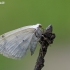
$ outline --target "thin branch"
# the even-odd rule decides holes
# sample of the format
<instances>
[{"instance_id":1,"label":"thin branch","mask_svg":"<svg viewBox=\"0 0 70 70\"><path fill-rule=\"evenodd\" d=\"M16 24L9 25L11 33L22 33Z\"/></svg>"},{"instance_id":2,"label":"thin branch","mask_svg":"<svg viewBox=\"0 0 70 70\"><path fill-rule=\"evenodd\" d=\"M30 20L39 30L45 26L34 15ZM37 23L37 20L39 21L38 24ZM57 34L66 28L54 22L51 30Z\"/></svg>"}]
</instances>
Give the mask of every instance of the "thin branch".
<instances>
[{"instance_id":1,"label":"thin branch","mask_svg":"<svg viewBox=\"0 0 70 70\"><path fill-rule=\"evenodd\" d=\"M44 58L46 54L48 46L50 45L48 44L52 44L55 37L55 35L56 34L52 33L52 25L49 25L46 29L45 33L43 33L41 37L39 43L40 41L41 47L39 52L39 56L38 56L36 64L34 70L41 70L44 66L44 60L45 62Z\"/></svg>"}]
</instances>

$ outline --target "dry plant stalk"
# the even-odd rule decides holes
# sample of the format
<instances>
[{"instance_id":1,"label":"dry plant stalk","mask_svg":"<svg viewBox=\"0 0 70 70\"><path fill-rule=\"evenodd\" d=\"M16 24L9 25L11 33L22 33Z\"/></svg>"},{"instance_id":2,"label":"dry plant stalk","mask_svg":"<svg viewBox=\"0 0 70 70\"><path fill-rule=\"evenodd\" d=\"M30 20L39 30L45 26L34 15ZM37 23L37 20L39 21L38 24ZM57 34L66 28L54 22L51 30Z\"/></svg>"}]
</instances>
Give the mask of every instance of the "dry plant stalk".
<instances>
[{"instance_id":1,"label":"dry plant stalk","mask_svg":"<svg viewBox=\"0 0 70 70\"><path fill-rule=\"evenodd\" d=\"M44 60L45 62L44 58L46 54L48 46L53 43L54 37L55 39L55 35L56 34L52 33L52 25L49 25L46 29L46 30L42 35L39 42L40 42L41 46L37 60L34 70L41 70L44 66Z\"/></svg>"}]
</instances>

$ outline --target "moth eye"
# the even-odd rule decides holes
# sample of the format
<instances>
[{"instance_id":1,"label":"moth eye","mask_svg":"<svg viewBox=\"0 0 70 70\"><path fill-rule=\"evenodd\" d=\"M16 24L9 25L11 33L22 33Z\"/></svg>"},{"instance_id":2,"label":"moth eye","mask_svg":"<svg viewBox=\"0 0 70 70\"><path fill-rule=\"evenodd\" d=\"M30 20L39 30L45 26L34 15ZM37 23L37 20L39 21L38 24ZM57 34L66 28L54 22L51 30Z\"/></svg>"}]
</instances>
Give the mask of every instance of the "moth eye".
<instances>
[{"instance_id":1,"label":"moth eye","mask_svg":"<svg viewBox=\"0 0 70 70\"><path fill-rule=\"evenodd\" d=\"M40 28L42 28L42 25L39 25Z\"/></svg>"}]
</instances>

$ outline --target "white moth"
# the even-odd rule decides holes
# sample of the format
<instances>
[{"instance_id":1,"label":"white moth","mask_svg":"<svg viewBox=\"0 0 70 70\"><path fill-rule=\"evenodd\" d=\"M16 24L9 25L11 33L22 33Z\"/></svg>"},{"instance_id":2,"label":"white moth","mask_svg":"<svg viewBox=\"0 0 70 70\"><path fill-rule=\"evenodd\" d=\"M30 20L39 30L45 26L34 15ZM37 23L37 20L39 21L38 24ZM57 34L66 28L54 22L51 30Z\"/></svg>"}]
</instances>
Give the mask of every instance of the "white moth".
<instances>
[{"instance_id":1,"label":"white moth","mask_svg":"<svg viewBox=\"0 0 70 70\"><path fill-rule=\"evenodd\" d=\"M33 54L35 50L40 37L42 33L43 32L41 28L41 24L37 24L35 25L27 26L16 29L9 32L5 33L0 36L0 54L4 54L3 55L9 58L18 59L22 58L26 53L29 48L30 48L31 54L32 55Z\"/></svg>"}]
</instances>

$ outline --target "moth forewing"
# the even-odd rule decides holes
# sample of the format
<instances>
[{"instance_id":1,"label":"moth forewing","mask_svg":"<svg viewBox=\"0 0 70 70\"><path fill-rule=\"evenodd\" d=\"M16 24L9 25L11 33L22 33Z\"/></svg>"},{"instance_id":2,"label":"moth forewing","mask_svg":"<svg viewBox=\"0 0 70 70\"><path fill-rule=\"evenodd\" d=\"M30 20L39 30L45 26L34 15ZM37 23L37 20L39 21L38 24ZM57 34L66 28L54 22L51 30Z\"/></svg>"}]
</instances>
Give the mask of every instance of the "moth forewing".
<instances>
[{"instance_id":1,"label":"moth forewing","mask_svg":"<svg viewBox=\"0 0 70 70\"><path fill-rule=\"evenodd\" d=\"M29 31L29 33L27 30L27 33L25 29L25 33L23 32L17 33L4 38L1 40L3 42L0 42L1 47L0 45L0 50L2 50L2 54L8 57L15 58L20 58L24 56L26 52L26 50L27 50L32 37L34 33ZM2 43L3 43L3 44L2 45Z\"/></svg>"},{"instance_id":2,"label":"moth forewing","mask_svg":"<svg viewBox=\"0 0 70 70\"><path fill-rule=\"evenodd\" d=\"M35 32L36 32L39 30L38 28L40 24L32 25L32 26L26 26L26 27L24 27L8 32L0 36L0 53L3 54L5 56L10 58L19 59L22 58L25 55L29 47L30 43L33 41L33 42L36 42L34 43L36 45L30 48L33 48L33 47L35 48L37 43L37 38L36 37L34 37L35 39L33 39L33 36L35 35ZM34 52L35 49L34 50L32 50ZM32 43L31 46L32 46ZM32 39L33 39L33 40Z\"/></svg>"}]
</instances>

